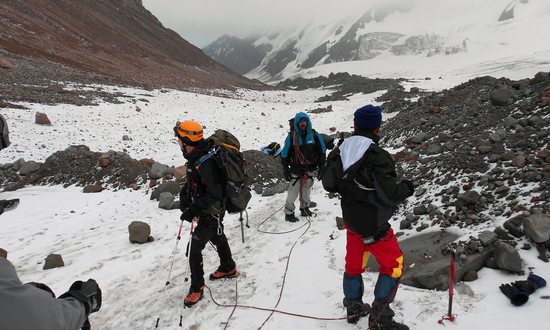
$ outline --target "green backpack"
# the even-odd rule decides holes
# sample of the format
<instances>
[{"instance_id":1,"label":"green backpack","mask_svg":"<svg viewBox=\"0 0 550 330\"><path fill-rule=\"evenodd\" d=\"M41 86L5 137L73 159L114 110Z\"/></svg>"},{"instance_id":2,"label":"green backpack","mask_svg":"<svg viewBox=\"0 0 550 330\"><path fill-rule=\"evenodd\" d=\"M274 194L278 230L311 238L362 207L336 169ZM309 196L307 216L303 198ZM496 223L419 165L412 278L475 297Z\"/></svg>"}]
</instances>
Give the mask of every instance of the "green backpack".
<instances>
[{"instance_id":1,"label":"green backpack","mask_svg":"<svg viewBox=\"0 0 550 330\"><path fill-rule=\"evenodd\" d=\"M219 129L206 140L213 142L213 146L209 152L198 160L195 166L199 166L205 161L210 158L214 158L220 167L226 183L224 192L225 200L225 207L228 213L236 213L243 212L246 208L251 198L250 188L245 184L245 169L244 160L240 148L240 143L234 135L227 131Z\"/></svg>"}]
</instances>

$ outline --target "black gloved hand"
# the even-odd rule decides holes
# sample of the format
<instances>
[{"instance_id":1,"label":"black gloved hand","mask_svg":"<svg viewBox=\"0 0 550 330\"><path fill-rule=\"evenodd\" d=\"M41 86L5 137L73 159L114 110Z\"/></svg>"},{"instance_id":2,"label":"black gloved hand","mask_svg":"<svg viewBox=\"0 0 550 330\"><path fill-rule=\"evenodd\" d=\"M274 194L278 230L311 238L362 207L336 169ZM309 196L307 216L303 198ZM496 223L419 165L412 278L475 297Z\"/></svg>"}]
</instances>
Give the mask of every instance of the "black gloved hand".
<instances>
[{"instance_id":1,"label":"black gloved hand","mask_svg":"<svg viewBox=\"0 0 550 330\"><path fill-rule=\"evenodd\" d=\"M411 181L407 180L402 180L402 183L406 184L409 190L409 196L412 196L414 194L415 190L414 184Z\"/></svg>"},{"instance_id":2,"label":"black gloved hand","mask_svg":"<svg viewBox=\"0 0 550 330\"><path fill-rule=\"evenodd\" d=\"M192 204L192 200L189 198L185 192L185 188L180 191L179 198L180 196L180 208L181 212L183 212Z\"/></svg>"},{"instance_id":3,"label":"black gloved hand","mask_svg":"<svg viewBox=\"0 0 550 330\"><path fill-rule=\"evenodd\" d=\"M102 299L102 293L97 283L94 279L90 279L86 282L78 281L74 282L69 289L69 291L61 295L59 298L60 299L71 297L75 298L84 304L85 308L86 316L92 313L99 311L101 307Z\"/></svg>"},{"instance_id":4,"label":"black gloved hand","mask_svg":"<svg viewBox=\"0 0 550 330\"><path fill-rule=\"evenodd\" d=\"M517 281L508 284L504 284L500 285L500 289L510 300L512 304L516 306L520 306L526 303L529 299L529 295L536 291L537 289L546 286L546 281L542 278L534 274L530 274L527 280Z\"/></svg>"},{"instance_id":5,"label":"black gloved hand","mask_svg":"<svg viewBox=\"0 0 550 330\"><path fill-rule=\"evenodd\" d=\"M284 166L286 167L283 167L284 178L286 181L290 181L291 180L291 176L289 167L288 166Z\"/></svg>"},{"instance_id":6,"label":"black gloved hand","mask_svg":"<svg viewBox=\"0 0 550 330\"><path fill-rule=\"evenodd\" d=\"M192 222L194 218L199 216L200 214L200 210L194 206L192 204L191 206L185 209L182 213L180 217L180 220L185 221Z\"/></svg>"}]
</instances>

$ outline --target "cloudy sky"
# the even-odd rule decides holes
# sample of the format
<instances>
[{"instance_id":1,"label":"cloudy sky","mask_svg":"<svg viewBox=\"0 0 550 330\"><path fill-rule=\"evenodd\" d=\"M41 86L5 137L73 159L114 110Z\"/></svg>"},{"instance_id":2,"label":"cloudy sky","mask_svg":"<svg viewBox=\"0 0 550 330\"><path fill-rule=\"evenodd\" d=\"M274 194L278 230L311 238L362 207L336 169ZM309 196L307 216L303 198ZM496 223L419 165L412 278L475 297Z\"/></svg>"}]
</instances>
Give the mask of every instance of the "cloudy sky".
<instances>
[{"instance_id":1,"label":"cloudy sky","mask_svg":"<svg viewBox=\"0 0 550 330\"><path fill-rule=\"evenodd\" d=\"M246 36L262 29L272 29L312 21L321 21L337 17L342 17L351 12L359 10L363 11L371 5L382 0L342 0L336 1L324 0L189 0L143 0L144 6L149 10L167 27L179 33L184 38L200 48L205 46L223 34L228 34L238 36ZM385 0L385 3L399 0Z\"/></svg>"}]
</instances>

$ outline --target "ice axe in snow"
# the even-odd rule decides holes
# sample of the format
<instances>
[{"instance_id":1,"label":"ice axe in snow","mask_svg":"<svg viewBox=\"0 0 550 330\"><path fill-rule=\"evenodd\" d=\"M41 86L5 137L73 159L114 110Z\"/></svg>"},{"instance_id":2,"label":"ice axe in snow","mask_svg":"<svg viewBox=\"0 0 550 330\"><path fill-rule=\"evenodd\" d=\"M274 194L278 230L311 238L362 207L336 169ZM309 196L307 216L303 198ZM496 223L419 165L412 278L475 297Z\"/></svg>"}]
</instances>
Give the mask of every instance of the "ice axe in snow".
<instances>
[{"instance_id":1,"label":"ice axe in snow","mask_svg":"<svg viewBox=\"0 0 550 330\"><path fill-rule=\"evenodd\" d=\"M455 321L456 317L457 316L452 313L452 307L454 291L455 275L455 262L454 253L451 253L450 267L449 280L449 296L448 311L447 315L444 315L438 322L438 323L443 325L445 320L453 322Z\"/></svg>"}]
</instances>

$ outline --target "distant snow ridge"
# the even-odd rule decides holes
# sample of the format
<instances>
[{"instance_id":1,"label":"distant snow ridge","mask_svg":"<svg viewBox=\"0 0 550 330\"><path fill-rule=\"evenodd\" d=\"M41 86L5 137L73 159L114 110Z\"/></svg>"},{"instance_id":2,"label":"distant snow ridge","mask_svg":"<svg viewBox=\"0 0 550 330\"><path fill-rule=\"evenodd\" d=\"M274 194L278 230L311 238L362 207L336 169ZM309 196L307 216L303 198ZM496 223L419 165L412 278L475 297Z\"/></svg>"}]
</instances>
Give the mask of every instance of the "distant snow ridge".
<instances>
[{"instance_id":1,"label":"distant snow ridge","mask_svg":"<svg viewBox=\"0 0 550 330\"><path fill-rule=\"evenodd\" d=\"M496 23L503 21L511 22L517 19L525 22L529 17L538 15L544 6L541 0L497 0L481 4L473 0L462 1L458 4L445 5L434 1L421 0L417 1L395 2L374 6L365 11L329 22L311 23L301 27L295 27L273 33L265 33L248 37L243 39L224 35L203 49L205 53L217 61L246 76L266 81L274 81L287 78L312 67L338 62L371 60L375 58L396 57L396 61L405 56L430 57L439 55L448 56L470 51L470 42L487 48L487 32L495 38L494 44L518 41L515 35L511 41L502 36L502 30L507 28Z\"/></svg>"}]
</instances>

